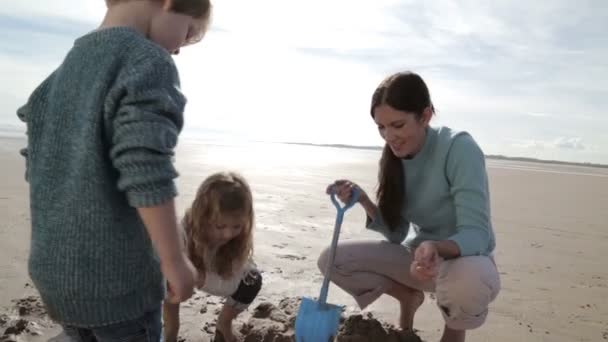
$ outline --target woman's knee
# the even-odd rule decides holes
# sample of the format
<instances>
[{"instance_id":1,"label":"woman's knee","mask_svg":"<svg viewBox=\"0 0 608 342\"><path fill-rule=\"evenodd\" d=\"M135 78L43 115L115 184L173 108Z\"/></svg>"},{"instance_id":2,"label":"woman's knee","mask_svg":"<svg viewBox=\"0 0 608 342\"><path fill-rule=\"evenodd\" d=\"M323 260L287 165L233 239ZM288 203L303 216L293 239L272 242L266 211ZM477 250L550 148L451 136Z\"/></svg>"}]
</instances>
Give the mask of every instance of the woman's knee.
<instances>
[{"instance_id":1,"label":"woman's knee","mask_svg":"<svg viewBox=\"0 0 608 342\"><path fill-rule=\"evenodd\" d=\"M500 279L495 266L491 260L487 257L474 256L445 261L440 268L436 283L436 292L437 302L448 327L459 330L468 330L477 328L485 322L488 312L488 306L496 297L500 289Z\"/></svg>"},{"instance_id":2,"label":"woman's knee","mask_svg":"<svg viewBox=\"0 0 608 342\"><path fill-rule=\"evenodd\" d=\"M326 270L329 259L330 248L325 248L321 253L318 258L317 261L317 265L320 271L324 274L326 273Z\"/></svg>"}]
</instances>

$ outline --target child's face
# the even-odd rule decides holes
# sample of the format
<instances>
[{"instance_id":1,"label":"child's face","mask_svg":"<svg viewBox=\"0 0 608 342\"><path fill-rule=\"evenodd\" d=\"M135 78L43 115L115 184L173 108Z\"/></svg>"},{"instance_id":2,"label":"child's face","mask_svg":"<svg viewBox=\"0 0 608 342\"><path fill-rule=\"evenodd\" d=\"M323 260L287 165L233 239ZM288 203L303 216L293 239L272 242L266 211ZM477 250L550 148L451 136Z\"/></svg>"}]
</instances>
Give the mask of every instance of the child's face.
<instances>
[{"instance_id":1,"label":"child's face","mask_svg":"<svg viewBox=\"0 0 608 342\"><path fill-rule=\"evenodd\" d=\"M194 37L199 35L202 29L202 23L200 19L196 19L190 16L173 12L168 10L162 10L152 19L149 34L151 39L171 53L177 54L180 48L185 45Z\"/></svg>"},{"instance_id":2,"label":"child's face","mask_svg":"<svg viewBox=\"0 0 608 342\"><path fill-rule=\"evenodd\" d=\"M219 248L242 233L246 226L247 220L245 216L241 215L229 215L221 215L215 222L211 224L208 230L208 237L210 244L211 244Z\"/></svg>"}]
</instances>

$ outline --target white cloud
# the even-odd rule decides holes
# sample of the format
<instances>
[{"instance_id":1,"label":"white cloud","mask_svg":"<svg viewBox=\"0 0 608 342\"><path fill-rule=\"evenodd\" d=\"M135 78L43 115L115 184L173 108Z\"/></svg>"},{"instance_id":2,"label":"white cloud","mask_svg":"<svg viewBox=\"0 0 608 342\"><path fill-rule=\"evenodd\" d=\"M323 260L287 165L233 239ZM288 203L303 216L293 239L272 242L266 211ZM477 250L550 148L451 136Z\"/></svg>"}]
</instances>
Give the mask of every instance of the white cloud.
<instances>
[{"instance_id":1,"label":"white cloud","mask_svg":"<svg viewBox=\"0 0 608 342\"><path fill-rule=\"evenodd\" d=\"M511 144L515 147L529 149L541 149L545 147L545 144L541 142L534 140L524 140Z\"/></svg>"},{"instance_id":2,"label":"white cloud","mask_svg":"<svg viewBox=\"0 0 608 342\"><path fill-rule=\"evenodd\" d=\"M582 138L577 137L567 138L562 138L564 137L556 139L553 143L553 145L558 148L569 149L579 150L583 150L585 149L585 145L583 143Z\"/></svg>"},{"instance_id":3,"label":"white cloud","mask_svg":"<svg viewBox=\"0 0 608 342\"><path fill-rule=\"evenodd\" d=\"M105 13L105 2L102 0L87 0L83 1L69 0L56 0L41 2L38 0L21 0L17 1L11 1L9 6L7 3L0 8L0 14L18 17L22 17L26 18L37 17L42 21L44 16L66 20L87 22L92 23L96 23L100 21Z\"/></svg>"},{"instance_id":4,"label":"white cloud","mask_svg":"<svg viewBox=\"0 0 608 342\"><path fill-rule=\"evenodd\" d=\"M531 117L544 118L552 117L555 115L548 113L533 112L529 112L524 114L524 115L531 116Z\"/></svg>"},{"instance_id":5,"label":"white cloud","mask_svg":"<svg viewBox=\"0 0 608 342\"><path fill-rule=\"evenodd\" d=\"M578 137L560 137L549 141L535 140L521 140L517 141L512 144L515 147L527 149L556 149L579 150L585 150L586 148L582 138Z\"/></svg>"}]
</instances>

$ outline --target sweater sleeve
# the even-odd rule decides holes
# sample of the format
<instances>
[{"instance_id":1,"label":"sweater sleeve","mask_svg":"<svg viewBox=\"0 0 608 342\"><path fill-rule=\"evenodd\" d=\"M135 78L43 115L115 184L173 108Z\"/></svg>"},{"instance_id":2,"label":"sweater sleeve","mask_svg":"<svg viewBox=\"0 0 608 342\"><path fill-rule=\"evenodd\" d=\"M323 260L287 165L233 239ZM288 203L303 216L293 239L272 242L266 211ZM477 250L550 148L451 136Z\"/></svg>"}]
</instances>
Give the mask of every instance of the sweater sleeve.
<instances>
[{"instance_id":1,"label":"sweater sleeve","mask_svg":"<svg viewBox=\"0 0 608 342\"><path fill-rule=\"evenodd\" d=\"M183 113L186 101L179 88L179 80L176 68L171 60L160 58L148 58L126 69L126 74L119 79L118 86L120 96L115 110L107 116L106 126L110 128L110 157L113 165L118 171L118 189L125 192L129 204L134 207L148 207L162 204L176 196L177 192L174 180L178 175L173 165L174 150L183 124Z\"/></svg>"},{"instance_id":2,"label":"sweater sleeve","mask_svg":"<svg viewBox=\"0 0 608 342\"><path fill-rule=\"evenodd\" d=\"M409 229L409 222L402 220L398 226L393 230L390 229L384 221L378 208L375 213L374 217L367 216L366 221L366 228L376 232L380 233L386 237L389 242L393 243L398 244L402 243L405 239L408 233Z\"/></svg>"},{"instance_id":3,"label":"sweater sleeve","mask_svg":"<svg viewBox=\"0 0 608 342\"><path fill-rule=\"evenodd\" d=\"M486 251L490 242L490 215L488 183L485 165L485 158L482 151L470 135L462 134L455 138L447 159L446 172L450 187L450 192L454 202L456 214L456 233L448 239L459 245L461 256L479 255Z\"/></svg>"},{"instance_id":4,"label":"sweater sleeve","mask_svg":"<svg viewBox=\"0 0 608 342\"><path fill-rule=\"evenodd\" d=\"M19 108L18 107L17 114L18 118L23 122L27 124L28 117L31 109L30 102L29 100L27 103ZM24 157L25 161L25 179L28 183L29 181L29 175L28 148L27 146L28 142L26 142L26 147L20 149L20 154Z\"/></svg>"},{"instance_id":5,"label":"sweater sleeve","mask_svg":"<svg viewBox=\"0 0 608 342\"><path fill-rule=\"evenodd\" d=\"M40 97L47 91L49 85L53 82L55 76L55 72L53 72L35 89L29 97L26 103L16 110L18 119L26 124L26 139L27 137L26 147L22 148L19 152L25 159L25 178L26 182L29 182L30 167L29 130L29 123L33 115L32 111L36 103L45 100Z\"/></svg>"}]
</instances>

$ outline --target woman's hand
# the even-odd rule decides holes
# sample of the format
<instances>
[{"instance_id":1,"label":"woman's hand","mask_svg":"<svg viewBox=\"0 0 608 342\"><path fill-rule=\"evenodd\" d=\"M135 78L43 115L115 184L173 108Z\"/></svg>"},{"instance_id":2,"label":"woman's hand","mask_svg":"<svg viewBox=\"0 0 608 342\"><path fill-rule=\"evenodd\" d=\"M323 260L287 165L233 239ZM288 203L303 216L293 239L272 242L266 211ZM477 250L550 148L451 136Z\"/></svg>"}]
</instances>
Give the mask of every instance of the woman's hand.
<instances>
[{"instance_id":1,"label":"woman's hand","mask_svg":"<svg viewBox=\"0 0 608 342\"><path fill-rule=\"evenodd\" d=\"M414 278L420 281L428 281L434 279L438 272L439 267L442 261L436 243L433 241L423 241L416 249L414 253L414 260L411 265L410 270L411 273Z\"/></svg>"},{"instance_id":2,"label":"woman's hand","mask_svg":"<svg viewBox=\"0 0 608 342\"><path fill-rule=\"evenodd\" d=\"M365 192L356 184L348 180L336 180L335 182L329 185L326 190L326 194L330 194L335 191L338 198L345 204L350 202L353 193L353 189L357 188L359 191L359 196L358 203L364 203L369 202L369 198Z\"/></svg>"}]
</instances>

